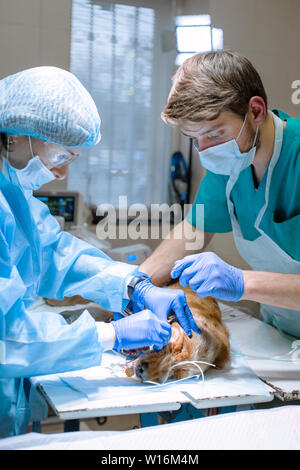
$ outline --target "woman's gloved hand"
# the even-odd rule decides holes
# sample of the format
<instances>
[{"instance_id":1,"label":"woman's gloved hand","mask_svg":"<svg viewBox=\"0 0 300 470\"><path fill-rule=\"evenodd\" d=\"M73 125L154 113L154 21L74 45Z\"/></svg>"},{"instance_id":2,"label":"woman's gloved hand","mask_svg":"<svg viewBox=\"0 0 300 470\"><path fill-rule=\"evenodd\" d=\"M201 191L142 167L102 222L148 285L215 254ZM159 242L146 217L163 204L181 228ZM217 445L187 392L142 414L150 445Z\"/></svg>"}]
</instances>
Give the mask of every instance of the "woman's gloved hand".
<instances>
[{"instance_id":1,"label":"woman's gloved hand","mask_svg":"<svg viewBox=\"0 0 300 470\"><path fill-rule=\"evenodd\" d=\"M128 316L116 321L111 321L115 331L115 343L114 348L118 351L123 349L128 350L136 349L151 346L158 350L163 348L169 341L171 337L171 327L169 323L161 320L149 310L144 310Z\"/></svg>"},{"instance_id":2,"label":"woman's gloved hand","mask_svg":"<svg viewBox=\"0 0 300 470\"><path fill-rule=\"evenodd\" d=\"M189 284L192 290L196 292L200 297L213 296L220 300L231 301L237 302L242 296L244 292L244 282L242 270L234 267L228 264L218 257L215 253L209 252L205 252L199 254L187 256L180 260L176 261L170 276L175 279L179 277L180 284L185 287Z\"/></svg>"},{"instance_id":3,"label":"woman's gloved hand","mask_svg":"<svg viewBox=\"0 0 300 470\"><path fill-rule=\"evenodd\" d=\"M132 297L133 307L135 311L145 307L151 310L162 321L167 322L168 316L171 311L175 314L181 326L190 338L192 335L192 330L201 335L201 331L197 325L189 308L185 296L184 291L177 289L160 288L153 285L149 277L146 278L137 283L133 291ZM146 276L143 272L139 274Z\"/></svg>"}]
</instances>

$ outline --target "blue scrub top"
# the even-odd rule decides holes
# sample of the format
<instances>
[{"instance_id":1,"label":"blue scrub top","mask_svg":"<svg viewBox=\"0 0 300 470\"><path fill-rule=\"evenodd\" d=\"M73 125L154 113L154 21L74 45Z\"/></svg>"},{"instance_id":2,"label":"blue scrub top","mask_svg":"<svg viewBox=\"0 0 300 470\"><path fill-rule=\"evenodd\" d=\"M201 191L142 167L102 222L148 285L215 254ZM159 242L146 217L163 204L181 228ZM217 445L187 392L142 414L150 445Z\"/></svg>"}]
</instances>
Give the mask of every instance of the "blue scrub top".
<instances>
[{"instance_id":1,"label":"blue scrub top","mask_svg":"<svg viewBox=\"0 0 300 470\"><path fill-rule=\"evenodd\" d=\"M274 169L270 184L269 204L260 225L263 231L282 249L295 260L300 261L300 245L299 241L300 225L300 119L292 118L282 111L274 109L273 112L286 122L280 156ZM201 183L193 205L185 219L195 227L201 229L201 222L196 220L196 204L204 204L204 231L208 233L224 233L232 230L225 194L226 186L229 176L215 174L207 170L206 174ZM254 227L254 223L261 208L264 204L267 174L267 169L257 189L255 188L251 166L240 172L239 177L231 193L231 199L234 204L237 218L244 238L250 241L255 240L260 234Z\"/></svg>"}]
</instances>

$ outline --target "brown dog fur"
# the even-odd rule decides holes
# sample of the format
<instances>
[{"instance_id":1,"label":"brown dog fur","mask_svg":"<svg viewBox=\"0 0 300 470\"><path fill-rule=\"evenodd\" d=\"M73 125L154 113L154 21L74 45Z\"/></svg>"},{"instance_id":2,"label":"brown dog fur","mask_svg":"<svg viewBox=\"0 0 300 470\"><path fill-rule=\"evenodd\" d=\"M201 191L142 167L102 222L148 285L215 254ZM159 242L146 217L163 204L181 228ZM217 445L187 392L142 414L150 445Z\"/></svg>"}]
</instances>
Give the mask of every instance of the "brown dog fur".
<instances>
[{"instance_id":1,"label":"brown dog fur","mask_svg":"<svg viewBox=\"0 0 300 470\"><path fill-rule=\"evenodd\" d=\"M171 366L182 361L189 361L196 360L203 361L214 364L217 368L221 368L230 360L230 351L229 334L221 319L221 313L217 301L212 297L201 298L188 287L184 289L188 305L192 313L197 324L203 333L200 335L194 332L192 338L188 337L177 321L172 322L172 336L170 341L161 351L151 351L143 353L135 362L135 370L136 374L142 380L149 380L158 382L162 382L168 375ZM179 379L200 372L198 368L191 364L177 366L170 373L169 378ZM68 306L87 303L88 301L79 296L75 296L58 301L54 299L46 299L50 305L59 306ZM179 283L177 282L166 287L174 289L182 289ZM210 366L203 364L199 364L203 371L207 370Z\"/></svg>"},{"instance_id":2,"label":"brown dog fur","mask_svg":"<svg viewBox=\"0 0 300 470\"><path fill-rule=\"evenodd\" d=\"M177 321L172 323L172 335L171 340L161 351L152 351L144 353L135 363L135 371L137 376L143 381L148 380L162 382L166 377L171 378L180 379L199 372L198 368L192 364L180 365L171 370L170 375L168 375L171 366L182 361L189 361L196 360L208 362L213 364L220 369L230 360L230 351L229 334L221 319L221 313L216 300L212 297L201 298L188 287L184 289L188 305L192 313L197 324L203 333L200 335L194 332L192 338L188 337ZM167 288L182 289L178 282ZM210 366L201 363L200 366L203 371L207 370Z\"/></svg>"}]
</instances>

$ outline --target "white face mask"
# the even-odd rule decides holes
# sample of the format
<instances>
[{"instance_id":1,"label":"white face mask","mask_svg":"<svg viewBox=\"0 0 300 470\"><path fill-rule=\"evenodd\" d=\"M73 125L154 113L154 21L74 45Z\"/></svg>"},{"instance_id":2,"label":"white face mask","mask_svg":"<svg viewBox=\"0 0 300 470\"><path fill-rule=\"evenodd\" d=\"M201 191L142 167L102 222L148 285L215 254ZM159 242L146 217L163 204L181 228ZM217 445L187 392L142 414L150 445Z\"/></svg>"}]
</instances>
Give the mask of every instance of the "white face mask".
<instances>
[{"instance_id":1,"label":"white face mask","mask_svg":"<svg viewBox=\"0 0 300 470\"><path fill-rule=\"evenodd\" d=\"M194 144L198 151L200 160L203 167L216 174L231 175L236 172L240 173L244 169L251 165L253 162L256 150L255 144L256 142L258 131L258 126L257 128L252 148L247 152L240 152L237 142L246 123L247 115L246 115L242 126L237 137L229 141L206 149L200 152L196 141Z\"/></svg>"},{"instance_id":2,"label":"white face mask","mask_svg":"<svg viewBox=\"0 0 300 470\"><path fill-rule=\"evenodd\" d=\"M22 189L27 190L36 190L45 184L50 182L54 180L55 178L54 174L45 166L38 156L34 156L31 147L31 142L29 136L30 150L31 148L32 157L29 161L25 168L21 169L15 169L8 161L9 153L7 150L7 158L2 158L2 171L5 177L12 183L22 187Z\"/></svg>"}]
</instances>

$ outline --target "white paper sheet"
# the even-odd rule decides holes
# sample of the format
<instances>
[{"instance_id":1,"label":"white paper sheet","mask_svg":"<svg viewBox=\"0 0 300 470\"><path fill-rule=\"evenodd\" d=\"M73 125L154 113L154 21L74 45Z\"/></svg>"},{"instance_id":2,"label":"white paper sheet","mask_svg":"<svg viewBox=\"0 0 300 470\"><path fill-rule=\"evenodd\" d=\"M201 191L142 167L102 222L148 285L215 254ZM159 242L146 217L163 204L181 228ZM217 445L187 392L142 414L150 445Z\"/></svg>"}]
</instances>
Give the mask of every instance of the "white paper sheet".
<instances>
[{"instance_id":1,"label":"white paper sheet","mask_svg":"<svg viewBox=\"0 0 300 470\"><path fill-rule=\"evenodd\" d=\"M163 425L128 431L84 431L68 433L50 434L41 434L31 433L0 440L0 450L30 449L65 450L104 450L111 451L116 449L135 450L174 450L174 456L178 450L218 450L222 449L247 450L300 450L300 406L284 406L267 410L243 411L213 416L176 423ZM199 454L199 465L201 462L201 454ZM101 465L101 455L99 461Z\"/></svg>"}]
</instances>

